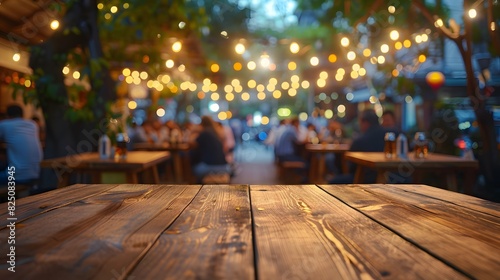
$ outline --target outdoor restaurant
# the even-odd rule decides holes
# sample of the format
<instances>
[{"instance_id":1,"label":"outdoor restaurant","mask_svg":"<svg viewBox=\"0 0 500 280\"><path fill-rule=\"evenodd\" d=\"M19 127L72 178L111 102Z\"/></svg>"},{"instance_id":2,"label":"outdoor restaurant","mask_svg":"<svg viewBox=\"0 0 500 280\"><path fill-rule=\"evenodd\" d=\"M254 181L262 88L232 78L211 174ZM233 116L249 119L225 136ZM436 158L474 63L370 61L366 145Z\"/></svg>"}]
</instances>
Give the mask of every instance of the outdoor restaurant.
<instances>
[{"instance_id":1,"label":"outdoor restaurant","mask_svg":"<svg viewBox=\"0 0 500 280\"><path fill-rule=\"evenodd\" d=\"M305 1L293 0L117 1L0 0L0 279L470 279L500 279L500 3L491 0L463 1Z\"/></svg>"}]
</instances>

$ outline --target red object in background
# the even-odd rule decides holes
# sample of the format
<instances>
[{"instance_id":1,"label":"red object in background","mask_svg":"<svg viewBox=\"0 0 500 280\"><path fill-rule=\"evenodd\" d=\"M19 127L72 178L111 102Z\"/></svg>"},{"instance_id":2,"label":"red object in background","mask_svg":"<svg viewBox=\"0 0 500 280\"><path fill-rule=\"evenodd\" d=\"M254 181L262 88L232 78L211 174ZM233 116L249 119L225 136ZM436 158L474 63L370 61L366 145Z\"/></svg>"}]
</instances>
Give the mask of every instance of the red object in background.
<instances>
[{"instance_id":1,"label":"red object in background","mask_svg":"<svg viewBox=\"0 0 500 280\"><path fill-rule=\"evenodd\" d=\"M426 81L430 87L434 90L438 90L444 83L445 81L445 77L442 73L437 71L432 71L434 72L429 72L426 76Z\"/></svg>"}]
</instances>

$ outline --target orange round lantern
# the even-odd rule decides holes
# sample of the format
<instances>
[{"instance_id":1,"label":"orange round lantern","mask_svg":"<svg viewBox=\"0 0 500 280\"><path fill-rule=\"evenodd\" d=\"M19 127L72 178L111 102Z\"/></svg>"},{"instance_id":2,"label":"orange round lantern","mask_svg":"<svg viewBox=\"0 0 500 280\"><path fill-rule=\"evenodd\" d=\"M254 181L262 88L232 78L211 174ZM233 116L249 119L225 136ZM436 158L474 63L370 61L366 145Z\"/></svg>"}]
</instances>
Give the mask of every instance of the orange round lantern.
<instances>
[{"instance_id":1,"label":"orange round lantern","mask_svg":"<svg viewBox=\"0 0 500 280\"><path fill-rule=\"evenodd\" d=\"M445 77L442 73L437 71L432 71L434 72L429 72L426 76L426 81L430 87L434 90L438 90L444 83L445 81Z\"/></svg>"}]
</instances>

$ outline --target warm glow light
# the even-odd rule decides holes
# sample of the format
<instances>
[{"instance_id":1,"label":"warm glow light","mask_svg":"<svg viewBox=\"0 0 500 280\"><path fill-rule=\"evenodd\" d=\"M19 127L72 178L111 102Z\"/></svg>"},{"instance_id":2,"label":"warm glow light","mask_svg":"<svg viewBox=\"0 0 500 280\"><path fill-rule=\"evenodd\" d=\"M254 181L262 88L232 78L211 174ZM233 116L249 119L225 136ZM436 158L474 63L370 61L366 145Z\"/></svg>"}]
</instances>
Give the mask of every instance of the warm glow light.
<instances>
[{"instance_id":1,"label":"warm glow light","mask_svg":"<svg viewBox=\"0 0 500 280\"><path fill-rule=\"evenodd\" d=\"M290 61L288 64L288 69L291 71L296 70L297 66L297 65L294 61Z\"/></svg>"},{"instance_id":2,"label":"warm glow light","mask_svg":"<svg viewBox=\"0 0 500 280\"><path fill-rule=\"evenodd\" d=\"M219 112L218 115L219 120L223 120L222 121L227 119L227 113L222 111L223 112Z\"/></svg>"},{"instance_id":3,"label":"warm glow light","mask_svg":"<svg viewBox=\"0 0 500 280\"><path fill-rule=\"evenodd\" d=\"M102 3L98 3L97 6L98 9L101 10L105 7L104 6Z\"/></svg>"},{"instance_id":4,"label":"warm glow light","mask_svg":"<svg viewBox=\"0 0 500 280\"><path fill-rule=\"evenodd\" d=\"M118 10L119 9L115 6L112 6L110 9L111 14L112 13L116 13Z\"/></svg>"},{"instance_id":5,"label":"warm glow light","mask_svg":"<svg viewBox=\"0 0 500 280\"><path fill-rule=\"evenodd\" d=\"M180 21L178 25L179 29L184 29L186 25L187 24L183 21L181 21L181 23Z\"/></svg>"},{"instance_id":6,"label":"warm glow light","mask_svg":"<svg viewBox=\"0 0 500 280\"><path fill-rule=\"evenodd\" d=\"M395 68L392 72L393 77L398 77L399 75L399 71L396 69Z\"/></svg>"},{"instance_id":7,"label":"warm glow light","mask_svg":"<svg viewBox=\"0 0 500 280\"><path fill-rule=\"evenodd\" d=\"M490 25L490 30L492 31L496 31L496 23L495 22L491 22Z\"/></svg>"},{"instance_id":8,"label":"warm glow light","mask_svg":"<svg viewBox=\"0 0 500 280\"><path fill-rule=\"evenodd\" d=\"M122 70L122 74L125 76L130 76L131 74L131 70L129 68L125 68Z\"/></svg>"},{"instance_id":9,"label":"warm glow light","mask_svg":"<svg viewBox=\"0 0 500 280\"><path fill-rule=\"evenodd\" d=\"M293 88L290 88L288 91L288 95L291 96L291 97L296 96L297 92L297 90Z\"/></svg>"},{"instance_id":10,"label":"warm glow light","mask_svg":"<svg viewBox=\"0 0 500 280\"><path fill-rule=\"evenodd\" d=\"M281 96L281 91L277 90L273 91L273 96L275 99L279 99Z\"/></svg>"},{"instance_id":11,"label":"warm glow light","mask_svg":"<svg viewBox=\"0 0 500 280\"><path fill-rule=\"evenodd\" d=\"M403 43L404 47L406 48L410 48L411 46L412 45L410 40L405 40Z\"/></svg>"},{"instance_id":12,"label":"warm glow light","mask_svg":"<svg viewBox=\"0 0 500 280\"><path fill-rule=\"evenodd\" d=\"M173 68L175 64L173 60L171 59L170 59L166 61L165 64L167 68Z\"/></svg>"},{"instance_id":13,"label":"warm glow light","mask_svg":"<svg viewBox=\"0 0 500 280\"><path fill-rule=\"evenodd\" d=\"M356 53L353 51L349 51L347 54L347 59L351 61L355 59L356 57Z\"/></svg>"},{"instance_id":14,"label":"warm glow light","mask_svg":"<svg viewBox=\"0 0 500 280\"><path fill-rule=\"evenodd\" d=\"M19 61L21 57L20 53L15 53L12 58L14 60L12 61L18 62Z\"/></svg>"},{"instance_id":15,"label":"warm glow light","mask_svg":"<svg viewBox=\"0 0 500 280\"><path fill-rule=\"evenodd\" d=\"M265 116L263 116L261 120L261 124L264 125L265 125L269 124L270 120L269 117Z\"/></svg>"},{"instance_id":16,"label":"warm glow light","mask_svg":"<svg viewBox=\"0 0 500 280\"><path fill-rule=\"evenodd\" d=\"M341 44L344 48L345 47L349 46L350 42L348 38L347 37L343 37L342 39L341 37Z\"/></svg>"},{"instance_id":17,"label":"warm glow light","mask_svg":"<svg viewBox=\"0 0 500 280\"><path fill-rule=\"evenodd\" d=\"M283 90L288 90L290 88L290 84L289 83L285 81L286 82L282 82L281 86Z\"/></svg>"},{"instance_id":18,"label":"warm glow light","mask_svg":"<svg viewBox=\"0 0 500 280\"><path fill-rule=\"evenodd\" d=\"M256 63L253 61L249 61L247 64L247 68L250 70L255 70L256 68Z\"/></svg>"},{"instance_id":19,"label":"warm glow light","mask_svg":"<svg viewBox=\"0 0 500 280\"><path fill-rule=\"evenodd\" d=\"M57 30L59 28L60 24L58 20L53 20L50 24L50 28L53 30Z\"/></svg>"},{"instance_id":20,"label":"warm glow light","mask_svg":"<svg viewBox=\"0 0 500 280\"><path fill-rule=\"evenodd\" d=\"M133 101L129 101L128 104L128 108L131 110L133 110L137 108L137 102L132 100Z\"/></svg>"},{"instance_id":21,"label":"warm glow light","mask_svg":"<svg viewBox=\"0 0 500 280\"><path fill-rule=\"evenodd\" d=\"M382 44L380 48L381 52L384 53L388 53L389 51L389 46L386 44Z\"/></svg>"},{"instance_id":22,"label":"warm glow light","mask_svg":"<svg viewBox=\"0 0 500 280\"><path fill-rule=\"evenodd\" d=\"M217 92L213 92L210 97L213 101L216 101L220 99L220 96Z\"/></svg>"},{"instance_id":23,"label":"warm glow light","mask_svg":"<svg viewBox=\"0 0 500 280\"><path fill-rule=\"evenodd\" d=\"M419 55L418 60L420 63L424 63L426 60L426 56L424 54L420 54L422 55Z\"/></svg>"},{"instance_id":24,"label":"warm glow light","mask_svg":"<svg viewBox=\"0 0 500 280\"><path fill-rule=\"evenodd\" d=\"M165 116L165 109L161 108L158 108L156 111L156 115L159 117L161 117Z\"/></svg>"},{"instance_id":25,"label":"warm glow light","mask_svg":"<svg viewBox=\"0 0 500 280\"><path fill-rule=\"evenodd\" d=\"M439 20L438 18L435 22L435 26L439 28L443 26L444 25L443 20L439 18Z\"/></svg>"},{"instance_id":26,"label":"warm glow light","mask_svg":"<svg viewBox=\"0 0 500 280\"><path fill-rule=\"evenodd\" d=\"M226 100L229 101L233 101L235 96L234 95L233 93L227 93L225 96Z\"/></svg>"},{"instance_id":27,"label":"warm glow light","mask_svg":"<svg viewBox=\"0 0 500 280\"><path fill-rule=\"evenodd\" d=\"M72 75L74 79L78 79L82 76L81 75L79 71L77 71L73 72L73 75Z\"/></svg>"},{"instance_id":28,"label":"warm glow light","mask_svg":"<svg viewBox=\"0 0 500 280\"><path fill-rule=\"evenodd\" d=\"M294 54L298 53L300 50L300 45L299 47L298 43L294 42L290 44L290 52Z\"/></svg>"},{"instance_id":29,"label":"warm glow light","mask_svg":"<svg viewBox=\"0 0 500 280\"><path fill-rule=\"evenodd\" d=\"M182 43L180 41L176 41L172 46L172 50L175 52L179 52L182 48Z\"/></svg>"},{"instance_id":30,"label":"warm glow light","mask_svg":"<svg viewBox=\"0 0 500 280\"><path fill-rule=\"evenodd\" d=\"M345 112L346 108L345 105L341 105L343 104L337 106L337 112L341 113Z\"/></svg>"},{"instance_id":31,"label":"warm glow light","mask_svg":"<svg viewBox=\"0 0 500 280\"><path fill-rule=\"evenodd\" d=\"M255 88L257 84L255 80L249 80L247 83L248 87L251 88Z\"/></svg>"},{"instance_id":32,"label":"warm glow light","mask_svg":"<svg viewBox=\"0 0 500 280\"><path fill-rule=\"evenodd\" d=\"M270 59L269 55L265 54L261 55L260 59L260 63L263 68L268 68L271 62Z\"/></svg>"},{"instance_id":33,"label":"warm glow light","mask_svg":"<svg viewBox=\"0 0 500 280\"><path fill-rule=\"evenodd\" d=\"M243 101L247 101L251 98L250 97L249 93L245 92L241 94L241 97Z\"/></svg>"},{"instance_id":34,"label":"warm glow light","mask_svg":"<svg viewBox=\"0 0 500 280\"><path fill-rule=\"evenodd\" d=\"M384 56L378 56L377 61L379 64L384 64L386 60Z\"/></svg>"},{"instance_id":35,"label":"warm glow light","mask_svg":"<svg viewBox=\"0 0 500 280\"><path fill-rule=\"evenodd\" d=\"M213 73L217 73L220 69L219 65L215 63L213 63L210 68L210 69Z\"/></svg>"},{"instance_id":36,"label":"warm glow light","mask_svg":"<svg viewBox=\"0 0 500 280\"><path fill-rule=\"evenodd\" d=\"M236 62L235 64L234 62L233 69L236 71L241 71L242 69L242 64L240 62Z\"/></svg>"},{"instance_id":37,"label":"warm glow light","mask_svg":"<svg viewBox=\"0 0 500 280\"><path fill-rule=\"evenodd\" d=\"M415 38L415 42L419 44L422 43L422 39L421 35L416 35Z\"/></svg>"},{"instance_id":38,"label":"warm glow light","mask_svg":"<svg viewBox=\"0 0 500 280\"><path fill-rule=\"evenodd\" d=\"M304 80L305 81L302 81L301 85L303 89L308 89L310 87L310 83L308 81Z\"/></svg>"},{"instance_id":39,"label":"warm glow light","mask_svg":"<svg viewBox=\"0 0 500 280\"><path fill-rule=\"evenodd\" d=\"M130 3L124 3L123 6L124 9L128 9L130 5L128 4Z\"/></svg>"},{"instance_id":40,"label":"warm glow light","mask_svg":"<svg viewBox=\"0 0 500 280\"><path fill-rule=\"evenodd\" d=\"M319 77L322 79L326 80L328 77L328 73L326 71L322 71L321 73L320 71ZM294 81L292 78L292 82L297 82L298 80L298 75L297 77L297 81Z\"/></svg>"},{"instance_id":41,"label":"warm glow light","mask_svg":"<svg viewBox=\"0 0 500 280\"><path fill-rule=\"evenodd\" d=\"M392 5L388 7L389 14L390 13L392 14L395 13L396 9L395 6L392 6Z\"/></svg>"},{"instance_id":42,"label":"warm glow light","mask_svg":"<svg viewBox=\"0 0 500 280\"><path fill-rule=\"evenodd\" d=\"M337 61L337 56L334 54L330 54L328 57L329 62L334 63Z\"/></svg>"},{"instance_id":43,"label":"warm glow light","mask_svg":"<svg viewBox=\"0 0 500 280\"><path fill-rule=\"evenodd\" d=\"M264 91L265 90L265 86L263 84L259 84L258 86L257 84L256 90L260 92L260 91Z\"/></svg>"},{"instance_id":44,"label":"warm glow light","mask_svg":"<svg viewBox=\"0 0 500 280\"><path fill-rule=\"evenodd\" d=\"M322 88L326 86L326 80L322 79L318 79L316 83L318 87Z\"/></svg>"},{"instance_id":45,"label":"warm glow light","mask_svg":"<svg viewBox=\"0 0 500 280\"><path fill-rule=\"evenodd\" d=\"M244 45L240 43L238 43L235 47L235 52L238 54L242 54L244 53L246 49Z\"/></svg>"},{"instance_id":46,"label":"warm glow light","mask_svg":"<svg viewBox=\"0 0 500 280\"><path fill-rule=\"evenodd\" d=\"M68 66L64 66L66 67L63 67L62 73L66 75L70 72L70 70ZM126 76L128 75L123 75Z\"/></svg>"},{"instance_id":47,"label":"warm glow light","mask_svg":"<svg viewBox=\"0 0 500 280\"><path fill-rule=\"evenodd\" d=\"M314 56L310 58L310 64L313 66L317 66L319 64L319 60L318 57Z\"/></svg>"},{"instance_id":48,"label":"warm glow light","mask_svg":"<svg viewBox=\"0 0 500 280\"><path fill-rule=\"evenodd\" d=\"M233 90L233 86L231 85L225 85L224 90L226 93L232 92Z\"/></svg>"},{"instance_id":49,"label":"warm glow light","mask_svg":"<svg viewBox=\"0 0 500 280\"><path fill-rule=\"evenodd\" d=\"M213 83L212 82L209 86L209 90L213 92L217 91L218 88L217 84Z\"/></svg>"},{"instance_id":50,"label":"warm glow light","mask_svg":"<svg viewBox=\"0 0 500 280\"><path fill-rule=\"evenodd\" d=\"M470 9L468 12L468 16L472 19L476 18L477 14L477 13L476 9Z\"/></svg>"},{"instance_id":51,"label":"warm glow light","mask_svg":"<svg viewBox=\"0 0 500 280\"><path fill-rule=\"evenodd\" d=\"M428 40L428 35L426 34L422 34L421 36L422 42L427 42Z\"/></svg>"},{"instance_id":52,"label":"warm glow light","mask_svg":"<svg viewBox=\"0 0 500 280\"><path fill-rule=\"evenodd\" d=\"M364 68L360 68L358 72L360 76L365 76L366 74L366 69Z\"/></svg>"},{"instance_id":53,"label":"warm glow light","mask_svg":"<svg viewBox=\"0 0 500 280\"><path fill-rule=\"evenodd\" d=\"M263 92L259 92L257 95L257 98L260 100L264 100L266 96L267 95Z\"/></svg>"},{"instance_id":54,"label":"warm glow light","mask_svg":"<svg viewBox=\"0 0 500 280\"><path fill-rule=\"evenodd\" d=\"M350 75L352 79L357 79L359 76L358 72L354 71L352 71Z\"/></svg>"},{"instance_id":55,"label":"warm glow light","mask_svg":"<svg viewBox=\"0 0 500 280\"><path fill-rule=\"evenodd\" d=\"M163 75L161 78L161 82L165 84L169 83L171 81L171 77L168 75Z\"/></svg>"},{"instance_id":56,"label":"warm glow light","mask_svg":"<svg viewBox=\"0 0 500 280\"><path fill-rule=\"evenodd\" d=\"M403 45L402 43L398 41L399 42L394 43L396 44L394 45L396 50L398 50L402 49Z\"/></svg>"},{"instance_id":57,"label":"warm glow light","mask_svg":"<svg viewBox=\"0 0 500 280\"><path fill-rule=\"evenodd\" d=\"M201 91L199 91L197 95L198 98L200 99L204 99L205 97L205 92Z\"/></svg>"},{"instance_id":58,"label":"warm glow light","mask_svg":"<svg viewBox=\"0 0 500 280\"><path fill-rule=\"evenodd\" d=\"M395 41L399 39L399 32L397 30L393 30L390 32L390 36L391 40Z\"/></svg>"},{"instance_id":59,"label":"warm glow light","mask_svg":"<svg viewBox=\"0 0 500 280\"><path fill-rule=\"evenodd\" d=\"M371 50L367 48L363 50L363 54L365 57L369 57L371 54Z\"/></svg>"}]
</instances>

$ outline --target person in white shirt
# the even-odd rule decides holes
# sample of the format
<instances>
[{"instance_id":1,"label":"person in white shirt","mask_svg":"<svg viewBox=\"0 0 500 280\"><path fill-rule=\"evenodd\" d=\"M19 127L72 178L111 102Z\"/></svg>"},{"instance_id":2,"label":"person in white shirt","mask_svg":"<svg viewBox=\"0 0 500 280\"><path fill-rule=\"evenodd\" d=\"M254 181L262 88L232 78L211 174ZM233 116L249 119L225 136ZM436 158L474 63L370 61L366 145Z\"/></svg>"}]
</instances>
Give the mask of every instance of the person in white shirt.
<instances>
[{"instance_id":1,"label":"person in white shirt","mask_svg":"<svg viewBox=\"0 0 500 280\"><path fill-rule=\"evenodd\" d=\"M34 184L39 177L40 173L40 163L43 158L43 154L39 136L38 126L33 120L23 119L23 111L21 107L17 105L10 105L7 109L7 113L8 119L0 121L0 141L5 142L6 148L8 165L6 169L0 171L0 185L6 185L10 182L9 177L14 178L16 184Z\"/></svg>"}]
</instances>

